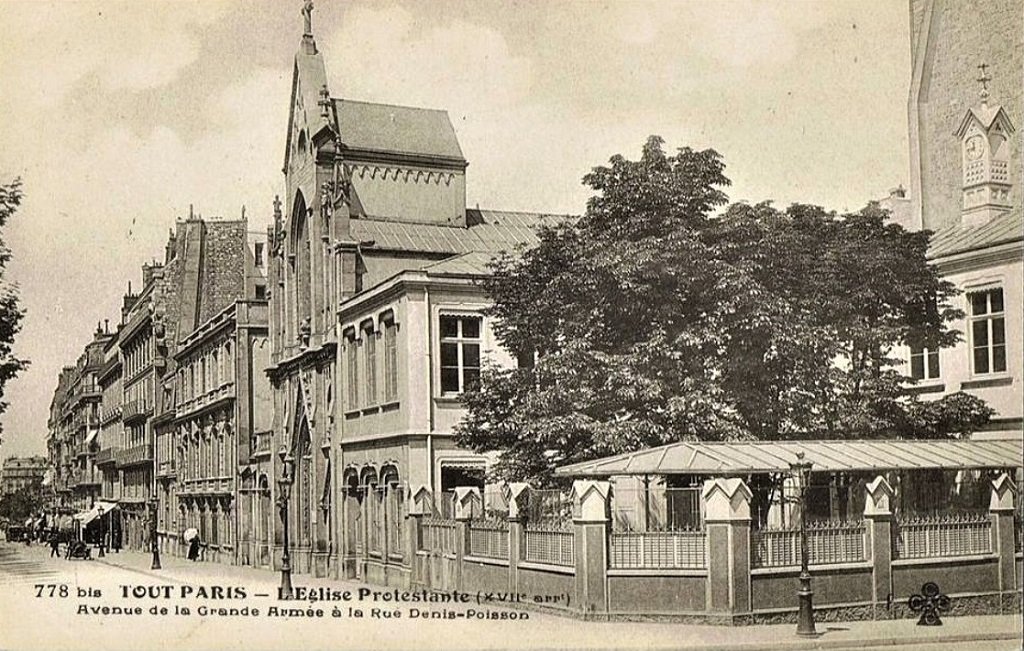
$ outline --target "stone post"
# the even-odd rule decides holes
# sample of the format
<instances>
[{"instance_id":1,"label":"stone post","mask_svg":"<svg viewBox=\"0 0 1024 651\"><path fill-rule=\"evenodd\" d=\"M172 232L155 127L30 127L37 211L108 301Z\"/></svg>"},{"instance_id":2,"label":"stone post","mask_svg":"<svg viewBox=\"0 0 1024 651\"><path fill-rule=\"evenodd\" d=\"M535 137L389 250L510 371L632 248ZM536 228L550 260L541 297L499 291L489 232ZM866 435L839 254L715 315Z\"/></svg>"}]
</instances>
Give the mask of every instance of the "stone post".
<instances>
[{"instance_id":1,"label":"stone post","mask_svg":"<svg viewBox=\"0 0 1024 651\"><path fill-rule=\"evenodd\" d=\"M609 519L611 490L610 482L602 480L574 480L572 490L574 515L575 597L579 610L584 613L607 612L607 583Z\"/></svg>"},{"instance_id":2,"label":"stone post","mask_svg":"<svg viewBox=\"0 0 1024 651\"><path fill-rule=\"evenodd\" d=\"M528 510L530 487L526 482L510 482L503 488L508 505L509 549L508 561L509 565L509 593L518 593L519 576L518 567L525 554L525 534L524 527Z\"/></svg>"},{"instance_id":3,"label":"stone post","mask_svg":"<svg viewBox=\"0 0 1024 651\"><path fill-rule=\"evenodd\" d=\"M410 584L426 585L428 579L419 560L418 551L420 547L422 518L430 512L430 506L431 494L429 488L425 485L421 484L410 488L408 500L408 509L405 529L406 533L406 548L408 556L408 562L410 569Z\"/></svg>"},{"instance_id":4,"label":"stone post","mask_svg":"<svg viewBox=\"0 0 1024 651\"><path fill-rule=\"evenodd\" d=\"M717 478L703 482L702 496L705 506L707 576L706 604L709 612L734 615L751 613L750 538L750 501L752 494L747 485L739 478Z\"/></svg>"},{"instance_id":5,"label":"stone post","mask_svg":"<svg viewBox=\"0 0 1024 651\"><path fill-rule=\"evenodd\" d=\"M893 534L893 525L892 502L894 494L893 488L883 476L879 475L865 486L866 494L864 512L867 534L866 554L872 565L872 586L873 618L889 618L888 608L894 598L892 578Z\"/></svg>"},{"instance_id":6,"label":"stone post","mask_svg":"<svg viewBox=\"0 0 1024 651\"><path fill-rule=\"evenodd\" d=\"M992 544L992 551L997 554L999 562L998 584L1002 602L1012 603L1013 594L1016 590L1015 554L1014 541L1014 512L1017 496L1017 488L1012 479L1007 473L1001 473L992 483L992 491L990 499L990 509Z\"/></svg>"},{"instance_id":7,"label":"stone post","mask_svg":"<svg viewBox=\"0 0 1024 651\"><path fill-rule=\"evenodd\" d=\"M454 507L457 524L456 559L456 590L464 590L463 575L464 558L470 550L470 525L474 516L482 507L482 500L479 487L456 487L455 492L455 503Z\"/></svg>"}]
</instances>

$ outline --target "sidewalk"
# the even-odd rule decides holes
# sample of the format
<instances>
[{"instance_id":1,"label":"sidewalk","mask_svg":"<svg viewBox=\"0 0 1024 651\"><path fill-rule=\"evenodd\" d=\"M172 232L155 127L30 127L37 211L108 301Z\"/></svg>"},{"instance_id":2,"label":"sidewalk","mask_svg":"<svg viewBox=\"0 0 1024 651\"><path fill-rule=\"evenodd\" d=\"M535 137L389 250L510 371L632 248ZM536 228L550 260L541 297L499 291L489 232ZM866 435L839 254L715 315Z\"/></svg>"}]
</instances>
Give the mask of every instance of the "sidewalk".
<instances>
[{"instance_id":1,"label":"sidewalk","mask_svg":"<svg viewBox=\"0 0 1024 651\"><path fill-rule=\"evenodd\" d=\"M998 648L1020 648L1022 619L1020 614L991 616L947 617L941 627L917 627L915 619L818 623L819 638L806 639L795 637L795 625L729 626L692 625L655 622L585 622L529 610L532 634L497 640L497 646L478 639L480 648L499 648L513 638L521 648L546 648L557 639L559 648L689 648L716 651L794 650L815 649L912 648L918 645L952 644L969 642L1004 641ZM151 554L123 551L99 560L113 566L140 573L165 582L231 581L274 589L279 582L280 573L261 569L191 561L175 556L161 557L162 570L150 570ZM304 574L295 574L292 579L296 585L342 589L355 589L364 585L357 582L315 578Z\"/></svg>"}]
</instances>

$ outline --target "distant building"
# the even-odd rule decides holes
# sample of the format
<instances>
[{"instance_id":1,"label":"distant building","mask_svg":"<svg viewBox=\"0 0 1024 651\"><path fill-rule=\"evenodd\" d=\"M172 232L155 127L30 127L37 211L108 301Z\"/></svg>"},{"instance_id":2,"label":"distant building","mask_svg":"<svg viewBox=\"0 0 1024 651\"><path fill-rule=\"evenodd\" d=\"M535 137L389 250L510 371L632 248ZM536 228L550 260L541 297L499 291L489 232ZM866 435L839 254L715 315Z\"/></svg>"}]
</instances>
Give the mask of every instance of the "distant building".
<instances>
[{"instance_id":1,"label":"distant building","mask_svg":"<svg viewBox=\"0 0 1024 651\"><path fill-rule=\"evenodd\" d=\"M927 398L963 391L979 396L998 412L978 438L1021 437L1024 430L1024 335L1022 331L1024 260L1024 223L1021 211L1021 138L1016 132L1024 110L1024 50L1021 46L1020 28L1024 21L1024 4L1016 0L991 0L982 4L949 0L909 0L913 70L909 102L911 193L908 205L902 198L882 200L892 210L896 221L912 228L934 230L927 258L963 292L956 303L966 316L952 326L963 333L962 341L954 347L937 351L915 346L908 351L907 374L918 380L914 391Z\"/></svg>"},{"instance_id":2,"label":"distant building","mask_svg":"<svg viewBox=\"0 0 1024 651\"><path fill-rule=\"evenodd\" d=\"M9 457L4 460L3 465L0 469L0 496L13 493L36 484L42 484L49 466L47 458L38 456L29 457Z\"/></svg>"}]
</instances>

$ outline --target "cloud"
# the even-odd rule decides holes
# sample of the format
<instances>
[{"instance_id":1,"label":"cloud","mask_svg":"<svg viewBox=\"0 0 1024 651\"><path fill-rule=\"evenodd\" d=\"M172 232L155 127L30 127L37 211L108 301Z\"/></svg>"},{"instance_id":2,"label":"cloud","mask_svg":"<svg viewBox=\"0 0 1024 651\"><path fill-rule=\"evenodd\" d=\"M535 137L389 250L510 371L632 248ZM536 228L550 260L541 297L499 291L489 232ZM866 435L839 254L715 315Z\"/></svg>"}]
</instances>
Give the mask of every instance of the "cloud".
<instances>
[{"instance_id":1,"label":"cloud","mask_svg":"<svg viewBox=\"0 0 1024 651\"><path fill-rule=\"evenodd\" d=\"M107 91L131 91L161 87L174 80L181 71L196 61L200 52L199 30L219 18L227 8L226 3L186 1L170 3L105 2L3 3L0 7L0 19L7 34L18 33L20 38L8 40L0 70L6 92L16 92L19 100L42 106L51 106L62 101L77 84L93 74Z\"/></svg>"}]
</instances>

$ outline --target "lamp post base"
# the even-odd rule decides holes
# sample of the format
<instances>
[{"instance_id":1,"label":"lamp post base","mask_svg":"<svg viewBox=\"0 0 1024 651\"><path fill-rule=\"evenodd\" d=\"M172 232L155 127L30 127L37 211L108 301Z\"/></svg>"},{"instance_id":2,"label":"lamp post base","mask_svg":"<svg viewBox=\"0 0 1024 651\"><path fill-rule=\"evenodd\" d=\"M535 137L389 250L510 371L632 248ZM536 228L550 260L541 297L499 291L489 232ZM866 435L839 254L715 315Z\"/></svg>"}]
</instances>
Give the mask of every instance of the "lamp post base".
<instances>
[{"instance_id":1,"label":"lamp post base","mask_svg":"<svg viewBox=\"0 0 1024 651\"><path fill-rule=\"evenodd\" d=\"M284 600L290 600L294 598L291 576L291 571L290 567L284 566L281 571L281 585L279 589L279 599Z\"/></svg>"},{"instance_id":2,"label":"lamp post base","mask_svg":"<svg viewBox=\"0 0 1024 651\"><path fill-rule=\"evenodd\" d=\"M815 625L813 607L813 592L810 587L810 576L807 574L801 574L800 579L801 586L798 592L799 605L798 616L797 635L807 637L813 637L817 636Z\"/></svg>"}]
</instances>

